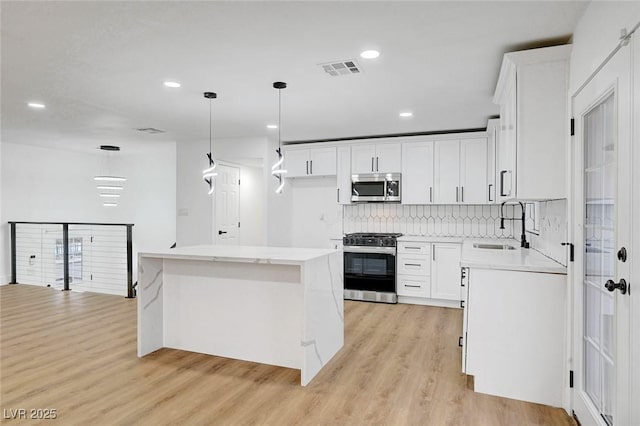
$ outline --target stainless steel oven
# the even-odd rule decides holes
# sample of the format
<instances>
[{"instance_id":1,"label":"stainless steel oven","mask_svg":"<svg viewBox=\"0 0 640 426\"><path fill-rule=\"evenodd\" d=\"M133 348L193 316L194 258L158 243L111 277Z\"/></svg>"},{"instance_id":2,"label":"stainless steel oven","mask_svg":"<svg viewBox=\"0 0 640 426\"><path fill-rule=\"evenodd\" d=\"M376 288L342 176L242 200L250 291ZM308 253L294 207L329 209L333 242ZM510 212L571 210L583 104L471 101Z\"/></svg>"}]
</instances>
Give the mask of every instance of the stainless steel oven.
<instances>
[{"instance_id":1,"label":"stainless steel oven","mask_svg":"<svg viewBox=\"0 0 640 426\"><path fill-rule=\"evenodd\" d=\"M390 303L397 303L396 284L396 238L401 234L349 234L343 238L344 266L344 299Z\"/></svg>"},{"instance_id":2,"label":"stainless steel oven","mask_svg":"<svg viewBox=\"0 0 640 426\"><path fill-rule=\"evenodd\" d=\"M351 200L355 202L401 202L401 173L375 173L373 174L362 174L352 175L352 193Z\"/></svg>"}]
</instances>

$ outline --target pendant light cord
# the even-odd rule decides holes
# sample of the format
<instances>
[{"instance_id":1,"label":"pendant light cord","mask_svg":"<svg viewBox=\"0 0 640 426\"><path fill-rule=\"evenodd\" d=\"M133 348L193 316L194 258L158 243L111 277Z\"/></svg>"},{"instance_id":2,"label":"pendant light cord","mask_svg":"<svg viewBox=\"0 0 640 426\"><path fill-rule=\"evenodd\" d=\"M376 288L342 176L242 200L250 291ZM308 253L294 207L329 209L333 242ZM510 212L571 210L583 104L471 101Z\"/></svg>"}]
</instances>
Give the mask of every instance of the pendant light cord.
<instances>
[{"instance_id":1,"label":"pendant light cord","mask_svg":"<svg viewBox=\"0 0 640 426\"><path fill-rule=\"evenodd\" d=\"M211 155L212 151L212 104L211 99L209 99L210 107L209 134L209 148L210 148L209 152Z\"/></svg>"},{"instance_id":2,"label":"pendant light cord","mask_svg":"<svg viewBox=\"0 0 640 426\"><path fill-rule=\"evenodd\" d=\"M281 89L278 89L278 95L279 99L278 106L278 135L279 149L281 149Z\"/></svg>"}]
</instances>

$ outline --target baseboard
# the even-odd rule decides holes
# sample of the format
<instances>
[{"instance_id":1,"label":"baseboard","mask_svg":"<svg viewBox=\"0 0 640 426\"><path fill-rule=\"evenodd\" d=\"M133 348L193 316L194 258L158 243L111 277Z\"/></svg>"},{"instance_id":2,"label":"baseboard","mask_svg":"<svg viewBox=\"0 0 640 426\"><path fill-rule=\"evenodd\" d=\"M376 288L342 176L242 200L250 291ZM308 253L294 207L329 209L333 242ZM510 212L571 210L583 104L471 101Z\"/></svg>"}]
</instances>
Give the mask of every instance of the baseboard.
<instances>
[{"instance_id":1,"label":"baseboard","mask_svg":"<svg viewBox=\"0 0 640 426\"><path fill-rule=\"evenodd\" d=\"M451 308L455 308L460 309L460 301L447 300L426 298L407 296L398 296L398 303L407 304L412 304L430 306L442 307Z\"/></svg>"}]
</instances>

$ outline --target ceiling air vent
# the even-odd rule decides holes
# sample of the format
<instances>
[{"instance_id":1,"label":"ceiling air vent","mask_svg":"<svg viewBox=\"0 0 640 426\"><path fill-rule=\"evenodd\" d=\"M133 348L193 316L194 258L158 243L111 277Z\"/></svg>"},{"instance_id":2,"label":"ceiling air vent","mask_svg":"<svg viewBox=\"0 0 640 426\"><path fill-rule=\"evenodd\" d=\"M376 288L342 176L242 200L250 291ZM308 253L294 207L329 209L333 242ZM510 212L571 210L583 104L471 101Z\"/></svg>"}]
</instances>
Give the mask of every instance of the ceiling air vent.
<instances>
[{"instance_id":1,"label":"ceiling air vent","mask_svg":"<svg viewBox=\"0 0 640 426\"><path fill-rule=\"evenodd\" d=\"M151 134L165 133L165 131L155 128L149 127L147 128L137 128L134 130Z\"/></svg>"},{"instance_id":2,"label":"ceiling air vent","mask_svg":"<svg viewBox=\"0 0 640 426\"><path fill-rule=\"evenodd\" d=\"M344 61L338 61L321 64L320 65L326 73L332 76L340 76L345 75L360 74L361 70L355 60L346 60Z\"/></svg>"}]
</instances>

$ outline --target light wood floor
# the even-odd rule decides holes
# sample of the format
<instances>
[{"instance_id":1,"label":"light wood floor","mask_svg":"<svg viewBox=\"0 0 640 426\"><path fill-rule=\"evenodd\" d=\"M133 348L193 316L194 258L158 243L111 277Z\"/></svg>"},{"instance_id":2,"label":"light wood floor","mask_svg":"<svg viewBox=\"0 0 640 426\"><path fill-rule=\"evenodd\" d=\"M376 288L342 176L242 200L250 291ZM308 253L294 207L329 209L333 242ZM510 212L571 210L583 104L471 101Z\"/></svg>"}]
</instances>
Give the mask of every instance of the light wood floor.
<instances>
[{"instance_id":1,"label":"light wood floor","mask_svg":"<svg viewBox=\"0 0 640 426\"><path fill-rule=\"evenodd\" d=\"M299 387L299 373L294 370L175 350L163 349L142 359L136 357L136 301L120 297L85 293L72 293L25 285L0 286L1 323L0 408L4 410L20 408L56 408L59 424L97 425L102 424L207 424L340 425L344 424L439 425L572 425L564 410L474 393L465 387L465 377L460 372L460 350L457 345L462 319L460 310L409 305L386 305L345 301L345 346L307 388ZM3 420L8 423L24 424L28 421Z\"/></svg>"}]
</instances>

